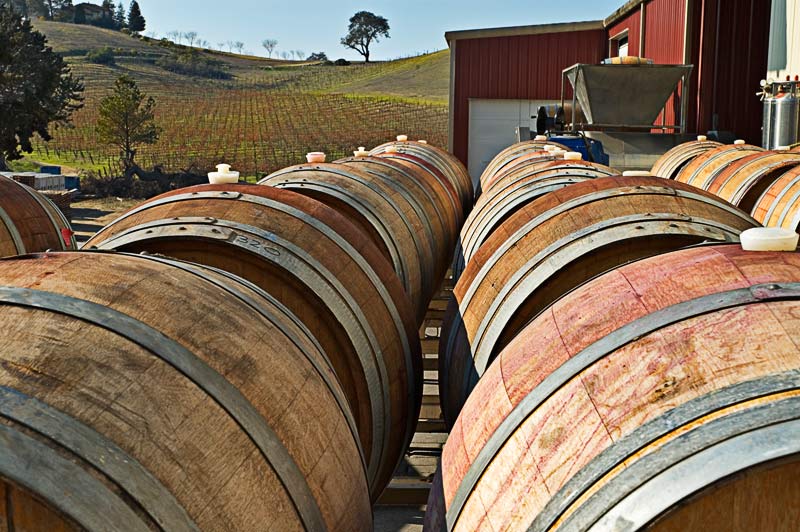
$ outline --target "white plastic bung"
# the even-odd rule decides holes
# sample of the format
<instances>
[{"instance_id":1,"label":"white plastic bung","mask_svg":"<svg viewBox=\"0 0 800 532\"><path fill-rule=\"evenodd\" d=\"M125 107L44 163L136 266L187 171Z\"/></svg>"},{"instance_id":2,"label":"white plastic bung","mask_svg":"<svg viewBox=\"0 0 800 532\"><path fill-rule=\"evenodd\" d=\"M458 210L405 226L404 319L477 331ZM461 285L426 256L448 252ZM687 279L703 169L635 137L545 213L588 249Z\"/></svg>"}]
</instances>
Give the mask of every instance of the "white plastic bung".
<instances>
[{"instance_id":1,"label":"white plastic bung","mask_svg":"<svg viewBox=\"0 0 800 532\"><path fill-rule=\"evenodd\" d=\"M429 142L426 140L421 139L416 142L423 144L427 144Z\"/></svg>"},{"instance_id":2,"label":"white plastic bung","mask_svg":"<svg viewBox=\"0 0 800 532\"><path fill-rule=\"evenodd\" d=\"M622 175L625 177L647 177L652 175L650 171L624 171Z\"/></svg>"},{"instance_id":3,"label":"white plastic bung","mask_svg":"<svg viewBox=\"0 0 800 532\"><path fill-rule=\"evenodd\" d=\"M583 155L579 152L566 152L564 155L564 159L567 160L582 160Z\"/></svg>"},{"instance_id":4,"label":"white plastic bung","mask_svg":"<svg viewBox=\"0 0 800 532\"><path fill-rule=\"evenodd\" d=\"M385 153L396 153L397 151L397 147L395 146L391 146L391 145L386 147Z\"/></svg>"},{"instance_id":5,"label":"white plastic bung","mask_svg":"<svg viewBox=\"0 0 800 532\"><path fill-rule=\"evenodd\" d=\"M534 141L539 142L543 142L548 140L547 136L543 135L537 135L536 137L535 135Z\"/></svg>"},{"instance_id":6,"label":"white plastic bung","mask_svg":"<svg viewBox=\"0 0 800 532\"><path fill-rule=\"evenodd\" d=\"M208 173L208 179L211 184L224 184L237 183L240 175L238 171L230 171L230 165L226 164L216 164L217 171Z\"/></svg>"},{"instance_id":7,"label":"white plastic bung","mask_svg":"<svg viewBox=\"0 0 800 532\"><path fill-rule=\"evenodd\" d=\"M550 145L549 144L543 146L544 151L550 152L551 151L556 150L557 148L556 146Z\"/></svg>"},{"instance_id":8,"label":"white plastic bung","mask_svg":"<svg viewBox=\"0 0 800 532\"><path fill-rule=\"evenodd\" d=\"M741 233L740 238L742 248L747 251L795 251L797 247L799 234L791 230L782 228L762 228L750 228Z\"/></svg>"},{"instance_id":9,"label":"white plastic bung","mask_svg":"<svg viewBox=\"0 0 800 532\"><path fill-rule=\"evenodd\" d=\"M406 135L398 135L395 139L399 142L404 142L408 141L408 136Z\"/></svg>"},{"instance_id":10,"label":"white plastic bung","mask_svg":"<svg viewBox=\"0 0 800 532\"><path fill-rule=\"evenodd\" d=\"M363 157L367 157L369 154L368 150L367 152L364 147L359 147L358 150L357 150L353 152L355 157L359 158Z\"/></svg>"},{"instance_id":11,"label":"white plastic bung","mask_svg":"<svg viewBox=\"0 0 800 532\"><path fill-rule=\"evenodd\" d=\"M308 163L321 163L325 162L326 158L326 154L323 152L309 152L306 156Z\"/></svg>"},{"instance_id":12,"label":"white plastic bung","mask_svg":"<svg viewBox=\"0 0 800 532\"><path fill-rule=\"evenodd\" d=\"M738 139L734 141L734 145L743 145L747 143L745 141L741 139Z\"/></svg>"},{"instance_id":13,"label":"white plastic bung","mask_svg":"<svg viewBox=\"0 0 800 532\"><path fill-rule=\"evenodd\" d=\"M790 146L778 146L773 150L778 151L788 151L790 148Z\"/></svg>"},{"instance_id":14,"label":"white plastic bung","mask_svg":"<svg viewBox=\"0 0 800 532\"><path fill-rule=\"evenodd\" d=\"M702 142L708 141L707 140L707 136L705 135L698 135L697 137L697 141Z\"/></svg>"}]
</instances>

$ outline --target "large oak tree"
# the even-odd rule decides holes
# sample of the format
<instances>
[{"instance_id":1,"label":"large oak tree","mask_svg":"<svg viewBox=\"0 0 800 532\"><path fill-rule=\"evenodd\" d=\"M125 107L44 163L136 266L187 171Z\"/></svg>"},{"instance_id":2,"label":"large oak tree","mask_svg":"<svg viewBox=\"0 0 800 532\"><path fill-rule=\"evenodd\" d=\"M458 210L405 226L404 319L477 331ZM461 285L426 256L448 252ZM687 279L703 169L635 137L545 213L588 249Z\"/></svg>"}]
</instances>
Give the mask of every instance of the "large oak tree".
<instances>
[{"instance_id":1,"label":"large oak tree","mask_svg":"<svg viewBox=\"0 0 800 532\"><path fill-rule=\"evenodd\" d=\"M356 51L365 58L365 62L369 62L371 45L378 42L381 36L389 38L389 25L387 19L370 12L365 11L361 11L354 14L349 20L349 26L347 35L341 39L341 44Z\"/></svg>"}]
</instances>

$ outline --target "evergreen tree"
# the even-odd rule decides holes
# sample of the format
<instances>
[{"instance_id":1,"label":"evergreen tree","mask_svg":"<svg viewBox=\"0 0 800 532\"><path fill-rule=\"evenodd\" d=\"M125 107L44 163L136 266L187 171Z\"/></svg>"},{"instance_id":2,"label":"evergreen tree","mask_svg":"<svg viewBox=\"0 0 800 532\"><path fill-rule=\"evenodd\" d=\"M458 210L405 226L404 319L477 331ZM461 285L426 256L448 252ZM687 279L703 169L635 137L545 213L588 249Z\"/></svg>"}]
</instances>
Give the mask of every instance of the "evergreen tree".
<instances>
[{"instance_id":1,"label":"evergreen tree","mask_svg":"<svg viewBox=\"0 0 800 532\"><path fill-rule=\"evenodd\" d=\"M121 29L126 27L126 14L125 9L122 3L123 2L119 2L114 13L114 25L117 29Z\"/></svg>"},{"instance_id":2,"label":"evergreen tree","mask_svg":"<svg viewBox=\"0 0 800 532\"><path fill-rule=\"evenodd\" d=\"M138 2L135 0L133 0L130 5L128 16L128 23L127 27L134 32L139 32L144 31L146 24L145 20L141 12Z\"/></svg>"},{"instance_id":3,"label":"evergreen tree","mask_svg":"<svg viewBox=\"0 0 800 532\"><path fill-rule=\"evenodd\" d=\"M99 139L103 142L119 148L122 161L126 170L133 168L135 164L136 146L140 144L154 144L158 139L160 131L154 120L155 100L151 97L146 97L139 89L134 80L126 75L122 75L116 82L112 92L101 101L99 111L99 117L96 128Z\"/></svg>"},{"instance_id":4,"label":"evergreen tree","mask_svg":"<svg viewBox=\"0 0 800 532\"><path fill-rule=\"evenodd\" d=\"M74 8L73 23L78 24L86 24L86 15L84 5L80 4Z\"/></svg>"},{"instance_id":5,"label":"evergreen tree","mask_svg":"<svg viewBox=\"0 0 800 532\"><path fill-rule=\"evenodd\" d=\"M71 74L68 66L60 55L54 53L41 33L34 31L29 21L25 21L9 8L0 3L0 118L0 168L4 167L6 161L21 158L21 152L32 152L31 139L35 133L45 140L51 139L47 128L51 122L66 123L73 111L81 107L81 94L83 87Z\"/></svg>"}]
</instances>

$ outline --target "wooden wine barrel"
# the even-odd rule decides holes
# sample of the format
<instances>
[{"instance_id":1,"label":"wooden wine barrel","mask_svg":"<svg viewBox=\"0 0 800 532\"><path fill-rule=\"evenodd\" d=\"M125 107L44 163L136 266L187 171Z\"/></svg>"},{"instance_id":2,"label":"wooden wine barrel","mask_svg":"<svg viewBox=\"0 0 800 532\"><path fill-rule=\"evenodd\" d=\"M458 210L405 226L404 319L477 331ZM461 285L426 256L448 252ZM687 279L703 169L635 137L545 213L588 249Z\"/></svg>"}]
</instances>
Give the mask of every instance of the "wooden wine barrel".
<instances>
[{"instance_id":1,"label":"wooden wine barrel","mask_svg":"<svg viewBox=\"0 0 800 532\"><path fill-rule=\"evenodd\" d=\"M367 461L371 495L376 498L388 482L413 433L421 400L421 366L419 338L408 299L390 266L361 231L336 211L318 201L290 191L255 185L204 185L177 190L151 199L105 227L84 246L109 250L157 253L222 269L251 281L280 301L307 326L332 362L356 420Z\"/></svg>"},{"instance_id":2,"label":"wooden wine barrel","mask_svg":"<svg viewBox=\"0 0 800 532\"><path fill-rule=\"evenodd\" d=\"M435 167L448 178L458 194L462 205L467 210L471 207L475 193L470 176L463 164L453 155L446 151L426 143L411 141L391 142L380 145L372 149L368 154L374 156L386 153L387 148L391 147L399 153L409 154L426 161Z\"/></svg>"},{"instance_id":3,"label":"wooden wine barrel","mask_svg":"<svg viewBox=\"0 0 800 532\"><path fill-rule=\"evenodd\" d=\"M693 159L680 170L674 179L705 190L710 184L718 173L722 172L729 164L755 153L766 151L758 146L743 144L745 145L723 145L709 150Z\"/></svg>"},{"instance_id":4,"label":"wooden wine barrel","mask_svg":"<svg viewBox=\"0 0 800 532\"><path fill-rule=\"evenodd\" d=\"M774 152L768 151L753 154L739 159L717 174L706 189L747 212L751 212L758 200L767 188L788 170L800 164L800 154L787 152Z\"/></svg>"},{"instance_id":5,"label":"wooden wine barrel","mask_svg":"<svg viewBox=\"0 0 800 532\"><path fill-rule=\"evenodd\" d=\"M288 167L273 173L261 180L259 184L290 190L315 199L335 209L363 229L386 254L400 279L415 310L418 325L422 321L434 289L436 266L433 229L425 212L401 184L382 174L368 173L360 169L333 163L321 163Z\"/></svg>"},{"instance_id":6,"label":"wooden wine barrel","mask_svg":"<svg viewBox=\"0 0 800 532\"><path fill-rule=\"evenodd\" d=\"M755 204L752 213L754 218L766 227L780 227L796 231L800 230L800 166L796 166L779 177L771 186L769 186Z\"/></svg>"},{"instance_id":7,"label":"wooden wine barrel","mask_svg":"<svg viewBox=\"0 0 800 532\"><path fill-rule=\"evenodd\" d=\"M710 150L723 146L723 144L713 141L691 141L680 144L669 150L656 161L651 170L652 175L669 179L675 179L684 166L694 159Z\"/></svg>"},{"instance_id":8,"label":"wooden wine barrel","mask_svg":"<svg viewBox=\"0 0 800 532\"><path fill-rule=\"evenodd\" d=\"M4 176L0 176L0 257L50 250L71 250L77 247L70 225L60 210L47 198L33 189Z\"/></svg>"},{"instance_id":9,"label":"wooden wine barrel","mask_svg":"<svg viewBox=\"0 0 800 532\"><path fill-rule=\"evenodd\" d=\"M328 358L309 331L285 307L259 289L224 272L156 257L92 252L57 252L0 261L0 335L4 347L0 367L0 479L18 496L11 509L15 520L26 507L45 506L42 514L24 516L29 525L15 530L242 530L264 530L267 525L278 530L365 530L371 526L371 509L365 466L354 418Z\"/></svg>"},{"instance_id":10,"label":"wooden wine barrel","mask_svg":"<svg viewBox=\"0 0 800 532\"><path fill-rule=\"evenodd\" d=\"M517 143L510 146L504 149L493 158L484 170L479 180L482 189L487 188L483 185L487 183L504 167L519 157L529 153L542 152L546 145L554 146L565 151L570 151L570 148L557 142L529 140Z\"/></svg>"},{"instance_id":11,"label":"wooden wine barrel","mask_svg":"<svg viewBox=\"0 0 800 532\"><path fill-rule=\"evenodd\" d=\"M505 174L481 195L462 229L453 264L453 278L457 282L466 264L483 243L503 222L528 203L545 194L572 184L594 178L618 175L618 171L599 164L582 161L561 161L543 162Z\"/></svg>"},{"instance_id":12,"label":"wooden wine barrel","mask_svg":"<svg viewBox=\"0 0 800 532\"><path fill-rule=\"evenodd\" d=\"M500 351L527 323L563 295L591 278L627 262L706 242L736 242L741 231L759 225L748 215L713 195L685 184L654 177L605 177L582 182L549 193L528 204L506 220L473 256L455 287L453 300L443 327L439 348L440 395L446 422L452 423L475 384Z\"/></svg>"},{"instance_id":13,"label":"wooden wine barrel","mask_svg":"<svg viewBox=\"0 0 800 532\"><path fill-rule=\"evenodd\" d=\"M397 161L378 157L350 157L334 162L362 170L402 188L430 226L433 240L432 245L435 252L436 270L435 279L441 279L449 266L453 248L458 237L457 221L460 216L451 209L443 190L431 183L432 175L416 167L408 168Z\"/></svg>"},{"instance_id":14,"label":"wooden wine barrel","mask_svg":"<svg viewBox=\"0 0 800 532\"><path fill-rule=\"evenodd\" d=\"M428 502L426 530L596 530L795 530L800 516L800 482L800 321L800 255L793 253L752 253L730 245L681 250L625 265L605 274L570 293L529 324L503 351L497 363L490 367L467 402L444 448L441 469Z\"/></svg>"},{"instance_id":15,"label":"wooden wine barrel","mask_svg":"<svg viewBox=\"0 0 800 532\"><path fill-rule=\"evenodd\" d=\"M527 151L519 154L501 167L484 181L481 182L481 195L479 198L485 194L487 190L493 187L494 183L511 173L516 173L524 168L533 166L537 167L542 164L555 161L563 160L550 152L544 151Z\"/></svg>"}]
</instances>

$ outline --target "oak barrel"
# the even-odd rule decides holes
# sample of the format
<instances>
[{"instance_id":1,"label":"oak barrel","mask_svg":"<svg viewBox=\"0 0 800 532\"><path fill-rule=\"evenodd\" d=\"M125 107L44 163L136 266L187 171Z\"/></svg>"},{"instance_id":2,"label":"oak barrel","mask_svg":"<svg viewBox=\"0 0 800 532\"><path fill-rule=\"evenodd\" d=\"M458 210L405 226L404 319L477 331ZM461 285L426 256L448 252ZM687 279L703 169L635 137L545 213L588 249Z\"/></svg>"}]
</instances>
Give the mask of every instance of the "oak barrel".
<instances>
[{"instance_id":1,"label":"oak barrel","mask_svg":"<svg viewBox=\"0 0 800 532\"><path fill-rule=\"evenodd\" d=\"M617 177L592 179L551 192L529 203L505 221L474 255L456 285L443 327L439 350L440 393L446 422L452 423L472 388L503 347L532 319L563 295L594 276L630 261L706 242L736 242L741 231L759 225L748 215L713 195L685 184L656 177Z\"/></svg>"},{"instance_id":2,"label":"oak barrel","mask_svg":"<svg viewBox=\"0 0 800 532\"><path fill-rule=\"evenodd\" d=\"M329 357L346 394L357 423L368 466L370 490L374 500L383 491L412 436L421 400L421 360L419 338L410 305L395 273L364 233L333 209L317 201L291 191L256 185L204 185L182 189L153 198L105 227L84 246L108 250L158 253L219 268L251 281L279 300L307 326Z\"/></svg>"},{"instance_id":3,"label":"oak barrel","mask_svg":"<svg viewBox=\"0 0 800 532\"><path fill-rule=\"evenodd\" d=\"M567 151L572 151L568 147L557 142L529 140L516 143L500 151L489 163L480 176L479 181L482 191L486 189L486 185L493 179L496 174L502 171L504 167L512 163L520 157L524 157L530 154L536 154L543 157L544 147L548 145Z\"/></svg>"},{"instance_id":4,"label":"oak barrel","mask_svg":"<svg viewBox=\"0 0 800 532\"><path fill-rule=\"evenodd\" d=\"M371 511L365 464L354 419L328 358L307 328L279 302L254 286L227 273L158 257L95 252L58 252L0 260L0 335L4 347L0 367L0 478L46 507L30 530L54 530L54 515L64 515L65 530L73 529L70 522L90 531L139 530L189 531L194 530L364 530L371 526ZM15 502L12 513L25 505Z\"/></svg>"},{"instance_id":5,"label":"oak barrel","mask_svg":"<svg viewBox=\"0 0 800 532\"><path fill-rule=\"evenodd\" d=\"M753 154L766 151L758 146L744 144L740 145L733 145L723 145L706 151L689 162L675 175L675 180L686 183L705 190L713 180L715 176L733 162Z\"/></svg>"},{"instance_id":6,"label":"oak barrel","mask_svg":"<svg viewBox=\"0 0 800 532\"><path fill-rule=\"evenodd\" d=\"M800 254L743 252L737 245L699 247L665 254L628 264L605 274L570 293L537 317L505 348L471 394L444 448L441 469L429 500L425 530L663 530L795 530L799 517L800 465Z\"/></svg>"},{"instance_id":7,"label":"oak barrel","mask_svg":"<svg viewBox=\"0 0 800 532\"><path fill-rule=\"evenodd\" d=\"M783 174L766 189L756 203L752 212L754 218L765 226L770 227L780 227L796 231L800 230L800 166L796 166Z\"/></svg>"},{"instance_id":8,"label":"oak barrel","mask_svg":"<svg viewBox=\"0 0 800 532\"><path fill-rule=\"evenodd\" d=\"M29 187L4 176L0 176L0 257L50 250L69 250L76 249L76 243L69 223L61 212L48 198Z\"/></svg>"},{"instance_id":9,"label":"oak barrel","mask_svg":"<svg viewBox=\"0 0 800 532\"><path fill-rule=\"evenodd\" d=\"M706 141L692 141L679 144L662 155L652 167L651 172L652 175L669 179L674 179L683 167L697 157L710 150L722 146L719 142L704 140Z\"/></svg>"},{"instance_id":10,"label":"oak barrel","mask_svg":"<svg viewBox=\"0 0 800 532\"><path fill-rule=\"evenodd\" d=\"M598 177L604 177L620 174L616 170L599 164L582 161L565 161L544 161L522 167L510 172L502 174L478 199L463 227L453 263L453 278L457 281L466 264L487 238L508 218L528 203L545 194L572 184Z\"/></svg>"},{"instance_id":11,"label":"oak barrel","mask_svg":"<svg viewBox=\"0 0 800 532\"><path fill-rule=\"evenodd\" d=\"M258 182L265 185L293 191L315 199L335 209L362 228L379 248L383 250L403 284L414 308L418 325L422 320L435 287L437 268L435 237L427 214L407 191L406 187L382 173L370 173L361 169L334 163L320 163L288 167L273 173Z\"/></svg>"}]
</instances>

